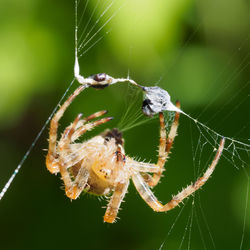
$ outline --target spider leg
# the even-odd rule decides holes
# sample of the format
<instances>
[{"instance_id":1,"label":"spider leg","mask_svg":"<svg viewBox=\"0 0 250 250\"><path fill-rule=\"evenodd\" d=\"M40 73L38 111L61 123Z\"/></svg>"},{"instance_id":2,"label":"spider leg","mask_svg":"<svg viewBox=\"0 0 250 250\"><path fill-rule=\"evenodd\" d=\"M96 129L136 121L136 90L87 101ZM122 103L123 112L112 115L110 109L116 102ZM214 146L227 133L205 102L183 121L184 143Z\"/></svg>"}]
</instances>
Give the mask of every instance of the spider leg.
<instances>
[{"instance_id":1,"label":"spider leg","mask_svg":"<svg viewBox=\"0 0 250 250\"><path fill-rule=\"evenodd\" d=\"M142 172L140 173L145 174L147 172L154 173L158 173L160 170L160 166L153 164L141 162L136 161L128 157L126 157L126 164L130 166L131 166L132 169L137 172ZM150 176L152 179L152 176L151 175L147 175Z\"/></svg>"},{"instance_id":2,"label":"spider leg","mask_svg":"<svg viewBox=\"0 0 250 250\"><path fill-rule=\"evenodd\" d=\"M166 137L166 128L163 112L159 113L160 127L160 139L159 146L158 161L156 165L159 166L159 171L152 176L148 174L144 173L143 172L143 177L149 186L153 187L157 185L161 177L164 167L166 160L169 154L175 138L177 134L178 123L180 114L179 112L176 112L174 121L173 122L171 126L170 131L167 138ZM178 100L176 103L176 107L180 108L180 103Z\"/></svg>"},{"instance_id":3,"label":"spider leg","mask_svg":"<svg viewBox=\"0 0 250 250\"><path fill-rule=\"evenodd\" d=\"M157 199L149 187L145 182L140 173L137 173L132 176L132 179L136 188L140 195L144 200L154 211L159 212L163 212L168 211L174 208L181 202L186 198L197 190L202 186L203 186L213 172L223 151L225 140L226 139L222 138L220 145L214 158L211 164L207 169L203 176L198 179L195 183L188 186L172 198L172 200L168 202L168 203L164 205L157 200Z\"/></svg>"},{"instance_id":4,"label":"spider leg","mask_svg":"<svg viewBox=\"0 0 250 250\"><path fill-rule=\"evenodd\" d=\"M67 196L71 199L76 199L86 187L89 175L89 173L88 169L84 168L83 163L82 164L73 182L68 171L63 168L60 167L60 172L65 185L65 192Z\"/></svg>"},{"instance_id":5,"label":"spider leg","mask_svg":"<svg viewBox=\"0 0 250 250\"><path fill-rule=\"evenodd\" d=\"M58 144L58 146L59 150L65 149L64 148L66 144L68 147L71 140L72 135L75 131L76 128L80 122L84 120L80 120L82 116L81 112L80 114L78 114L74 121L73 122L73 123L68 126L64 131Z\"/></svg>"},{"instance_id":6,"label":"spider leg","mask_svg":"<svg viewBox=\"0 0 250 250\"><path fill-rule=\"evenodd\" d=\"M84 120L87 122L103 115L107 113L109 111L105 110L101 110L103 111L99 111L92 114L85 118Z\"/></svg>"},{"instance_id":7,"label":"spider leg","mask_svg":"<svg viewBox=\"0 0 250 250\"><path fill-rule=\"evenodd\" d=\"M104 218L104 222L111 223L115 222L119 208L124 197L126 193L129 183L128 179L125 183L117 183L113 194L111 197L105 213Z\"/></svg>"},{"instance_id":8,"label":"spider leg","mask_svg":"<svg viewBox=\"0 0 250 250\"><path fill-rule=\"evenodd\" d=\"M67 100L66 100L53 117L50 123L49 142L49 146L48 153L46 157L46 165L48 170L52 173L56 173L59 171L58 160L57 162L58 155L56 149L57 136L58 124L59 121L63 115L65 111L75 98L78 95L87 87L86 85L82 85L76 89L73 94L71 94Z\"/></svg>"},{"instance_id":9,"label":"spider leg","mask_svg":"<svg viewBox=\"0 0 250 250\"><path fill-rule=\"evenodd\" d=\"M112 119L111 117L105 118L95 121L91 123L85 124L87 122L104 114L108 112L104 110L105 111L100 111L93 114L85 118L81 119L82 115L83 114L78 114L73 123L68 126L64 131L58 144L60 150L64 149L66 144L68 147L70 143L76 140L79 136L76 135L81 131L81 130L88 131L94 128L94 127L104 123ZM81 136L83 133L82 131L82 133Z\"/></svg>"},{"instance_id":10,"label":"spider leg","mask_svg":"<svg viewBox=\"0 0 250 250\"><path fill-rule=\"evenodd\" d=\"M105 110L101 110L103 111L99 111L89 116L82 119L79 119L78 116L77 116L75 120L78 120L77 124L75 126L74 122L71 124L65 129L63 134L60 140L62 140L63 137L65 137L67 132L74 127L75 129L75 130L81 127L87 122L93 119L101 116L107 113L107 111ZM78 115L80 116L82 115L80 114Z\"/></svg>"},{"instance_id":11,"label":"spider leg","mask_svg":"<svg viewBox=\"0 0 250 250\"><path fill-rule=\"evenodd\" d=\"M74 132L71 137L71 142L74 142L76 140L86 132L91 130L97 126L105 123L113 119L113 117L106 117L89 123L88 123L82 126L76 130Z\"/></svg>"}]
</instances>

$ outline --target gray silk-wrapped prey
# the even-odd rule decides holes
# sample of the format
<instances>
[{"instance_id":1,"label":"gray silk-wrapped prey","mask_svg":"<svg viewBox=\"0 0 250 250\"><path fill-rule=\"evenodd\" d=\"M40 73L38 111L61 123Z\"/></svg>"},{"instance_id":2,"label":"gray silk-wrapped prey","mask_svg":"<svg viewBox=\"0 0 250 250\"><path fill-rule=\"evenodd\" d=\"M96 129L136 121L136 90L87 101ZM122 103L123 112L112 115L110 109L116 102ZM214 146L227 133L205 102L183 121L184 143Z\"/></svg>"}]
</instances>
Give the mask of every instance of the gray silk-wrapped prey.
<instances>
[{"instance_id":1,"label":"gray silk-wrapped prey","mask_svg":"<svg viewBox=\"0 0 250 250\"><path fill-rule=\"evenodd\" d=\"M143 87L143 91L145 91L145 96L143 101L142 108L143 113L147 116L152 116L160 112L167 111L172 111L183 112L173 104L170 99L170 96L167 91L159 87L155 86L156 87Z\"/></svg>"}]
</instances>

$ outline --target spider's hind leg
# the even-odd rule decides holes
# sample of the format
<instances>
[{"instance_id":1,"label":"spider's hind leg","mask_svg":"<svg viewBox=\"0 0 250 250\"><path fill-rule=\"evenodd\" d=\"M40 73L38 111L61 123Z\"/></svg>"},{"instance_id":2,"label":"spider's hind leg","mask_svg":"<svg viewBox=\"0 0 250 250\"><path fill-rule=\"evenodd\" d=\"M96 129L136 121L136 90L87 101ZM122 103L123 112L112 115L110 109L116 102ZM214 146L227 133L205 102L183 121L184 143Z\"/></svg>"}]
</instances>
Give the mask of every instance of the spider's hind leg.
<instances>
[{"instance_id":1,"label":"spider's hind leg","mask_svg":"<svg viewBox=\"0 0 250 250\"><path fill-rule=\"evenodd\" d=\"M154 211L159 212L165 212L170 210L174 208L181 202L186 198L192 194L202 186L205 184L208 179L212 174L221 156L222 152L224 148L225 139L223 138L222 137L220 144L213 161L212 162L203 175L203 176L198 179L195 183L188 186L176 195L172 197L174 198L166 204L164 205L158 201L158 200L153 193L140 174L141 173L135 173L132 177L132 179L136 188L140 195L144 200Z\"/></svg>"},{"instance_id":2,"label":"spider's hind leg","mask_svg":"<svg viewBox=\"0 0 250 250\"><path fill-rule=\"evenodd\" d=\"M117 216L118 211L122 201L127 191L128 185L129 185L129 181L127 180L126 182L122 183L117 183L113 194L111 197L105 213L104 218L104 222L110 223L114 223Z\"/></svg>"},{"instance_id":3,"label":"spider's hind leg","mask_svg":"<svg viewBox=\"0 0 250 250\"><path fill-rule=\"evenodd\" d=\"M89 171L82 165L81 166L74 181L72 182L71 186L66 188L65 191L67 196L71 199L75 199L80 195L83 190L87 188L87 183L89 175Z\"/></svg>"}]
</instances>

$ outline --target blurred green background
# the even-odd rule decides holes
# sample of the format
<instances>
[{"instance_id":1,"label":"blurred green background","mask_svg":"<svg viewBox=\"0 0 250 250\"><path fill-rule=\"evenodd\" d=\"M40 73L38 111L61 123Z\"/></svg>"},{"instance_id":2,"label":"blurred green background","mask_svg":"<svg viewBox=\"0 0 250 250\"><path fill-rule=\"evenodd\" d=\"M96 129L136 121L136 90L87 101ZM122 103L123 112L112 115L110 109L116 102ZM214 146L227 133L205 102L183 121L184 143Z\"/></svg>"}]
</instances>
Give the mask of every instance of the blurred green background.
<instances>
[{"instance_id":1,"label":"blurred green background","mask_svg":"<svg viewBox=\"0 0 250 250\"><path fill-rule=\"evenodd\" d=\"M173 101L178 98L181 102L183 110L225 136L238 138L249 143L249 92L250 69L249 65L250 37L250 2L241 0L170 0L136 0L120 1L115 2L104 17L95 27L92 32L97 31L115 12L115 16L93 39L89 45L104 36L101 40L80 59L81 72L85 76L103 71L115 77L126 77L128 73L139 83L146 85L158 84L170 92ZM250 199L245 213L248 168L242 170L240 163L230 164L226 159L222 159L213 176L204 187L195 197L195 204L190 198L185 204L166 214L156 214L144 203L131 185L119 215L120 219L113 225L103 224L105 200L100 201L95 197L86 195L72 202L64 195L60 178L49 173L45 166L45 161L48 133L46 129L12 185L0 204L0 249L158 249L167 237L166 243L161 249L205 249L240 249L241 239L244 235L242 249L250 249ZM38 0L34 1L2 0L0 6L0 138L1 155L0 182L1 188L5 184L73 78L74 50L74 1L58 1ZM200 172L211 158L213 148L204 149L201 163L193 162L193 148L200 142L196 126L189 119L181 117L178 137L167 166L167 171L160 185L155 188L155 192L161 201L167 202L171 196L194 180L194 172ZM61 123L63 129L80 111L87 115L106 108L115 119L105 127L115 127L131 103L131 91L124 85L118 85L99 91L91 89L80 95L72 105ZM152 121L124 132L126 152L132 156L137 156L148 161L157 161L158 127L157 121ZM91 28L109 2L90 0L80 27L81 32L96 8L87 30ZM82 1L79 6L79 12L83 11L86 1ZM103 130L104 126L87 135L91 136ZM245 230L242 234L244 215L247 215ZM78 86L76 82L69 92ZM249 163L249 156L243 159ZM132 109L131 116L136 111Z\"/></svg>"}]
</instances>

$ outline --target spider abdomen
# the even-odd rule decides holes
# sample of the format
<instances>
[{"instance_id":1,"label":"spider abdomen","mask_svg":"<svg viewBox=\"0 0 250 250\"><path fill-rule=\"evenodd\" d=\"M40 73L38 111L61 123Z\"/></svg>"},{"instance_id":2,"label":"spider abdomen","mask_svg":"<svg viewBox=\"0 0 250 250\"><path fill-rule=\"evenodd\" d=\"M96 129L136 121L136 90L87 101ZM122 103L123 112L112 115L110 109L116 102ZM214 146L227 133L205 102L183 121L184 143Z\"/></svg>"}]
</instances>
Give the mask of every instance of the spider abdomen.
<instances>
[{"instance_id":1,"label":"spider abdomen","mask_svg":"<svg viewBox=\"0 0 250 250\"><path fill-rule=\"evenodd\" d=\"M91 169L90 171L90 175L87 183L88 183L89 188L87 192L92 193L90 194L101 195L106 195L113 191L113 184L108 181L105 180L101 178Z\"/></svg>"}]
</instances>

